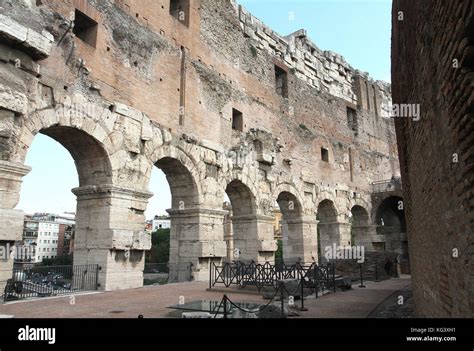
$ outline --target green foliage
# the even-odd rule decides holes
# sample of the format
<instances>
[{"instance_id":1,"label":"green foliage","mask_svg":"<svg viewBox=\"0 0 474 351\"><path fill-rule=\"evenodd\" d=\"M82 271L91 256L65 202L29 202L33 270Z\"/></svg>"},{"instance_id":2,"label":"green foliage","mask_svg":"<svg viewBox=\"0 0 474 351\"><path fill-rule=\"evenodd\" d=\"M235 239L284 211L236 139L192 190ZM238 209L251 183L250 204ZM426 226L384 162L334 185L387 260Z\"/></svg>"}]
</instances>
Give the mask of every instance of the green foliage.
<instances>
[{"instance_id":1,"label":"green foliage","mask_svg":"<svg viewBox=\"0 0 474 351\"><path fill-rule=\"evenodd\" d=\"M277 243L277 251L275 253L275 258L276 260L283 259L283 244L282 240L278 240Z\"/></svg>"},{"instance_id":2,"label":"green foliage","mask_svg":"<svg viewBox=\"0 0 474 351\"><path fill-rule=\"evenodd\" d=\"M44 258L40 264L42 266L69 266L73 265L73 255L64 255L66 256L61 256L49 259Z\"/></svg>"},{"instance_id":3,"label":"green foliage","mask_svg":"<svg viewBox=\"0 0 474 351\"><path fill-rule=\"evenodd\" d=\"M165 263L169 262L170 240L170 229L160 229L152 234L152 242L151 257L149 263Z\"/></svg>"}]
</instances>

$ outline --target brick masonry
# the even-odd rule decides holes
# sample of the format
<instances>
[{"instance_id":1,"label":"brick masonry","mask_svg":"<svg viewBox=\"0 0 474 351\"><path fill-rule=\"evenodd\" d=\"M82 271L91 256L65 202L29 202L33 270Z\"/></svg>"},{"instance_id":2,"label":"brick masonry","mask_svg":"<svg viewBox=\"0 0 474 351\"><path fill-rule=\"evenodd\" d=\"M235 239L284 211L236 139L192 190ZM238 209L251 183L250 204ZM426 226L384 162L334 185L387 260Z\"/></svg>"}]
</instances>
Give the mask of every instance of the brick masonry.
<instances>
[{"instance_id":1,"label":"brick masonry","mask_svg":"<svg viewBox=\"0 0 474 351\"><path fill-rule=\"evenodd\" d=\"M360 214L358 236L366 233L368 246L384 237L376 238L371 195L373 181L388 179L399 175L394 123L388 116L390 109L390 86L354 69L340 55L318 49L302 29L285 37L277 34L231 0L172 0L184 9L182 18L170 8L171 0L70 0L12 1L0 0L2 15L0 21L0 89L0 240L4 242L20 240L22 212L14 209L18 201L22 178L30 170L23 162L33 139L38 132L48 135L68 149L76 163L81 187L73 190L78 201L74 260L77 264L98 263L102 268L99 279L102 288L109 290L141 286L145 251L150 248L150 237L143 232L144 212L153 190L148 185L152 169L156 165L166 173L172 193L171 234L172 280L181 280L189 275L189 262L195 280L207 280L210 265L227 256L222 223L227 212L221 209L226 192L233 203L235 239L246 258L258 261L272 260L277 246L273 234L272 207L279 205L284 218L285 260L311 262L319 257L318 230L326 243L347 244L351 242L351 213Z\"/></svg>"},{"instance_id":2,"label":"brick masonry","mask_svg":"<svg viewBox=\"0 0 474 351\"><path fill-rule=\"evenodd\" d=\"M474 52L474 2L469 0L463 1L420 1L396 0L393 4L393 49L392 87L394 103L421 104L421 119L417 121L399 118L396 122L396 126L406 211L406 217L416 313L423 317L474 317L474 148L473 82Z\"/></svg>"}]
</instances>

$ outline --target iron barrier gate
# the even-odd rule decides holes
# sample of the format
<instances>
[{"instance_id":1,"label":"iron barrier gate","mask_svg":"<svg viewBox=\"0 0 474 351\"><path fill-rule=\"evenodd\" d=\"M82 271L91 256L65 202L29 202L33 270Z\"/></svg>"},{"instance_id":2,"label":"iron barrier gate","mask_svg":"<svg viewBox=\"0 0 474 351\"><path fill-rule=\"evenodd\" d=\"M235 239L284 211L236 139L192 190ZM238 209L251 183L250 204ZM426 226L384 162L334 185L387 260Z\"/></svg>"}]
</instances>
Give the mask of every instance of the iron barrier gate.
<instances>
[{"instance_id":1,"label":"iron barrier gate","mask_svg":"<svg viewBox=\"0 0 474 351\"><path fill-rule=\"evenodd\" d=\"M252 286L256 287L259 291L265 287L271 287L278 290L279 285L279 281L286 279L293 279L301 281L305 288L309 288L314 290L316 295L320 292L336 290L335 273L335 263L330 263L323 265L318 265L314 263L307 265L296 263L292 265L286 265L284 264L276 266L268 262L262 264L258 264L252 261L248 264L241 262L232 262L224 263L221 267L213 264L210 272L209 289L219 284L223 285L228 288L232 285L237 285L241 287Z\"/></svg>"},{"instance_id":2,"label":"iron barrier gate","mask_svg":"<svg viewBox=\"0 0 474 351\"><path fill-rule=\"evenodd\" d=\"M85 291L93 291L98 290L98 276L100 268L98 265L74 265L72 266L32 266L28 268L14 268L12 278L8 280L4 291L3 298L5 302L10 301L28 298L53 296L70 294Z\"/></svg>"}]
</instances>

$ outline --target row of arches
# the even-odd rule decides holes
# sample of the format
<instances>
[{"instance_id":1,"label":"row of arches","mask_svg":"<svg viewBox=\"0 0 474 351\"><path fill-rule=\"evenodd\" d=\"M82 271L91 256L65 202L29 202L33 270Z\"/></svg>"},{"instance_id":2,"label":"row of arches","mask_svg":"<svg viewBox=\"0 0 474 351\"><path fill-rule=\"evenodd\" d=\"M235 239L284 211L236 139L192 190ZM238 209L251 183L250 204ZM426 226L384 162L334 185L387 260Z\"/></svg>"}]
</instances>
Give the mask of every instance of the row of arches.
<instances>
[{"instance_id":1,"label":"row of arches","mask_svg":"<svg viewBox=\"0 0 474 351\"><path fill-rule=\"evenodd\" d=\"M227 252L223 234L223 219L226 213L221 207L224 192L230 198L233 214L232 220L234 245L242 251L242 260L271 261L276 250L273 227L272 204L276 203L282 213L283 233L285 240L284 258L288 262L299 260L308 262L322 256L321 249L334 243L345 245L353 243L351 235L362 238L370 222L368 209L357 205L352 208L353 227L341 218L333 200L325 199L320 202L316 212L308 210L296 186L286 182L279 183L268 193L259 192L257 183L244 170L223 172L219 167L203 162L196 147L182 146L163 131L155 130L153 138L134 144L130 137L117 131L117 125L125 122L117 120L110 124L109 131L95 121L81 120L56 114L48 121L43 118L27 120L17 143L12 146L17 162L22 163L33 138L38 133L51 137L67 149L74 160L79 180L79 187L73 191L77 198L75 253L75 264L99 263L102 267L100 279L105 289L111 290L123 287L124 275L131 286L141 286L144 260L143 252L151 246L141 234L145 220L144 215L151 193L147 187L153 166L161 169L166 176L171 192L172 203L169 212L171 218L170 265L173 271L171 280L187 280L189 273L188 264L193 263L194 279L205 280L213 263L219 263ZM377 214L378 218L391 224L396 222L396 216ZM106 119L115 117L107 114Z\"/></svg>"}]
</instances>

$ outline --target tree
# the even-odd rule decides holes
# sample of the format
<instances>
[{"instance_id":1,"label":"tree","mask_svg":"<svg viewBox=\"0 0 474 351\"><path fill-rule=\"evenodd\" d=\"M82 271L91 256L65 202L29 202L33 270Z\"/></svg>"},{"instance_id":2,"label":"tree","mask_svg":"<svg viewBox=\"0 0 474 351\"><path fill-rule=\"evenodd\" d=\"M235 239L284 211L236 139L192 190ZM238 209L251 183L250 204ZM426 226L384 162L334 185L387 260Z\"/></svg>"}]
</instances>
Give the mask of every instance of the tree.
<instances>
[{"instance_id":1,"label":"tree","mask_svg":"<svg viewBox=\"0 0 474 351\"><path fill-rule=\"evenodd\" d=\"M73 256L72 254L70 255L60 256L53 258L48 259L44 258L41 263L40 265L43 266L69 266L73 265Z\"/></svg>"},{"instance_id":2,"label":"tree","mask_svg":"<svg viewBox=\"0 0 474 351\"><path fill-rule=\"evenodd\" d=\"M277 251L275 253L275 259L278 260L282 260L283 258L283 244L282 240L278 240L277 243Z\"/></svg>"},{"instance_id":3,"label":"tree","mask_svg":"<svg viewBox=\"0 0 474 351\"><path fill-rule=\"evenodd\" d=\"M159 229L152 234L152 245L150 261L146 263L169 263L170 239L170 229Z\"/></svg>"}]
</instances>

